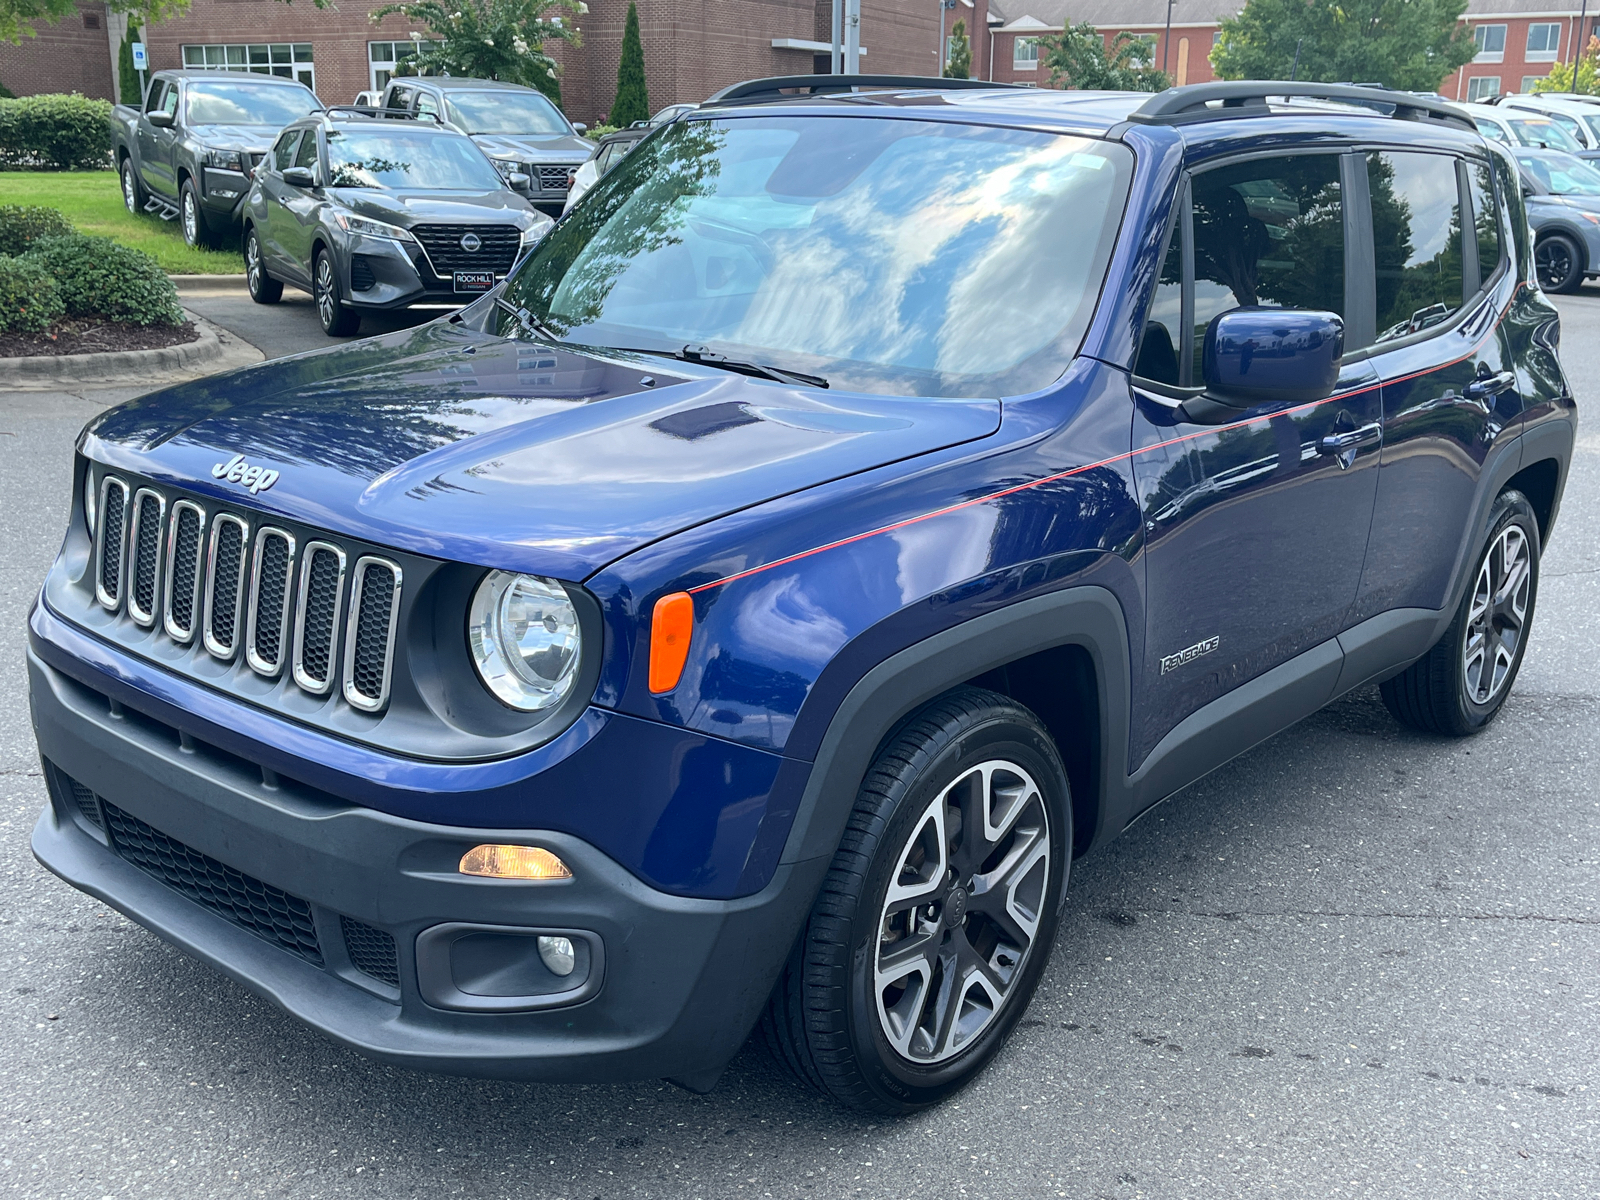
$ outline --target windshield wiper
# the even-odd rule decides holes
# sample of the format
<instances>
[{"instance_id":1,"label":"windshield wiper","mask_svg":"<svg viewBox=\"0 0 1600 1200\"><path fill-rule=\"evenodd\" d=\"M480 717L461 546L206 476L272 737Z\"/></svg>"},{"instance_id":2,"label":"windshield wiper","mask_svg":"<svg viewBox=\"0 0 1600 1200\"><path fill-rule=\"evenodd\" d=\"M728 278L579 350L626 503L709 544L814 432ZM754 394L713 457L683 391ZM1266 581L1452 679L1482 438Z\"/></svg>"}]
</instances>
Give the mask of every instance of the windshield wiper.
<instances>
[{"instance_id":1,"label":"windshield wiper","mask_svg":"<svg viewBox=\"0 0 1600 1200\"><path fill-rule=\"evenodd\" d=\"M526 332L553 342L561 342L561 337L526 309L512 304L501 297L496 296L493 301L497 306L514 317Z\"/></svg>"},{"instance_id":2,"label":"windshield wiper","mask_svg":"<svg viewBox=\"0 0 1600 1200\"><path fill-rule=\"evenodd\" d=\"M830 383L825 377L754 362L734 359L711 351L708 347L691 345L678 350L617 347L611 348L630 353L640 353L711 366L737 373L789 384L799 384L824 389L830 388Z\"/></svg>"}]
</instances>

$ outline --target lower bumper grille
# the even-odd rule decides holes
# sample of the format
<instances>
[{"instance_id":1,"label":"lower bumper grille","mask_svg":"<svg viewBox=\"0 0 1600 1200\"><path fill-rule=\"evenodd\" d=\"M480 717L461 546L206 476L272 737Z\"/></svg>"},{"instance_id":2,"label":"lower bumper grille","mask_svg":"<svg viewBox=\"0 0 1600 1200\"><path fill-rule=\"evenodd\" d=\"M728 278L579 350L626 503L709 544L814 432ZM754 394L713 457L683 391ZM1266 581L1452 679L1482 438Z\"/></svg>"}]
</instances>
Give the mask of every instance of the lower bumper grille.
<instances>
[{"instance_id":1,"label":"lower bumper grille","mask_svg":"<svg viewBox=\"0 0 1600 1200\"><path fill-rule=\"evenodd\" d=\"M308 902L234 869L166 835L101 798L106 829L115 850L122 858L189 898L248 931L295 954L320 967L323 960ZM81 785L74 784L74 795Z\"/></svg>"},{"instance_id":2,"label":"lower bumper grille","mask_svg":"<svg viewBox=\"0 0 1600 1200\"><path fill-rule=\"evenodd\" d=\"M387 932L341 915L341 927L348 955L353 966L359 971L392 987L399 988L398 954L394 937Z\"/></svg>"}]
</instances>

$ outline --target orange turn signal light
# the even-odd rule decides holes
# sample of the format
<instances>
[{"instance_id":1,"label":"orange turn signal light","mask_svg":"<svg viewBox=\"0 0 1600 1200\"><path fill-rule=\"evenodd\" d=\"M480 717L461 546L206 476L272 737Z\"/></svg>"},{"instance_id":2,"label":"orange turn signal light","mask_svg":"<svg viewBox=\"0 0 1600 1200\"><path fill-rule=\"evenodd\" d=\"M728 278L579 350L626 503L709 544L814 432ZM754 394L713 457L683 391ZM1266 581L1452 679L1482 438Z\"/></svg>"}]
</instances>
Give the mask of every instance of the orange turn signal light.
<instances>
[{"instance_id":1,"label":"orange turn signal light","mask_svg":"<svg viewBox=\"0 0 1600 1200\"><path fill-rule=\"evenodd\" d=\"M650 641L649 690L655 694L669 692L677 686L686 662L691 640L695 603L688 592L678 592L661 597L654 606Z\"/></svg>"},{"instance_id":2,"label":"orange turn signal light","mask_svg":"<svg viewBox=\"0 0 1600 1200\"><path fill-rule=\"evenodd\" d=\"M472 848L460 859L459 870L462 874L494 878L533 880L567 879L572 877L572 872L560 858L545 848L503 844L482 844Z\"/></svg>"}]
</instances>

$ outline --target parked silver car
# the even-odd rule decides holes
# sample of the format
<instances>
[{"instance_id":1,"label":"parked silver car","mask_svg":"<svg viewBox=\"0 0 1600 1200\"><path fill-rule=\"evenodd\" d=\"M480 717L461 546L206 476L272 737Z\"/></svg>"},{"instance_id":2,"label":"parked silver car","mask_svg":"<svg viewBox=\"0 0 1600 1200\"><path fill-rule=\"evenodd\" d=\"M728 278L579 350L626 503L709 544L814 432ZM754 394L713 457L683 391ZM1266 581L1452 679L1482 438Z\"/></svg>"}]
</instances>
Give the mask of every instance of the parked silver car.
<instances>
[{"instance_id":1,"label":"parked silver car","mask_svg":"<svg viewBox=\"0 0 1600 1200\"><path fill-rule=\"evenodd\" d=\"M430 122L392 120L351 109L334 108L288 125L256 172L245 205L244 249L249 290L256 303L276 303L286 283L312 292L324 330L332 337L356 332L362 309L394 309L422 302L462 303L494 287L554 223L502 178L471 138Z\"/></svg>"}]
</instances>

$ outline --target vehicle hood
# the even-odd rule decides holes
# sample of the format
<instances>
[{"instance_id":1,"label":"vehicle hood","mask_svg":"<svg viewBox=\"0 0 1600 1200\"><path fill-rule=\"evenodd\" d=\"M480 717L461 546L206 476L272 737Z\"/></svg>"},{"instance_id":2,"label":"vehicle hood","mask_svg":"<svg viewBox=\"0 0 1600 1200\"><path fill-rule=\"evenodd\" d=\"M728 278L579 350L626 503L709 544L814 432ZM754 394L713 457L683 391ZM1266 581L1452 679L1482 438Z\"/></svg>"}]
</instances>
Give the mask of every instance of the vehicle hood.
<instances>
[{"instance_id":1,"label":"vehicle hood","mask_svg":"<svg viewBox=\"0 0 1600 1200\"><path fill-rule=\"evenodd\" d=\"M441 223L454 224L507 221L525 228L538 224L543 217L520 196L508 189L485 192L389 191L337 187L329 190L337 201L358 214L407 228L417 224Z\"/></svg>"},{"instance_id":2,"label":"vehicle hood","mask_svg":"<svg viewBox=\"0 0 1600 1200\"><path fill-rule=\"evenodd\" d=\"M543 161L553 163L576 163L584 161L593 152L594 144L573 134L540 135L477 134L471 135L473 141L490 157L515 157L522 161Z\"/></svg>"},{"instance_id":3,"label":"vehicle hood","mask_svg":"<svg viewBox=\"0 0 1600 1200\"><path fill-rule=\"evenodd\" d=\"M251 507L374 543L436 557L578 581L646 543L731 512L840 477L988 435L999 427L999 401L883 397L783 385L696 367L677 375L674 363L645 358L601 358L543 344L496 338L443 322L188 383L134 400L101 416L86 432L83 451L100 462L214 497L230 506ZM257 495L212 473L236 455L279 476Z\"/></svg>"},{"instance_id":4,"label":"vehicle hood","mask_svg":"<svg viewBox=\"0 0 1600 1200\"><path fill-rule=\"evenodd\" d=\"M259 152L267 151L280 131L281 127L266 125L231 125L192 125L187 127L186 132L198 144L217 149L232 149Z\"/></svg>"}]
</instances>

